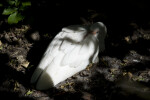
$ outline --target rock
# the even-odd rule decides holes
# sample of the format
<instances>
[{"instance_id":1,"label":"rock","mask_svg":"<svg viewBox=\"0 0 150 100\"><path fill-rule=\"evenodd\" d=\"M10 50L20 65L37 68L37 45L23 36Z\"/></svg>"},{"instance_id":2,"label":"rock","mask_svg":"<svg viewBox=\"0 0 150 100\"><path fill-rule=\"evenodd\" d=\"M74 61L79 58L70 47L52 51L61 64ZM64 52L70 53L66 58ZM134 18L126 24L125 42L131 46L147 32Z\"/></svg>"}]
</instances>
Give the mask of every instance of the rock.
<instances>
[{"instance_id":1,"label":"rock","mask_svg":"<svg viewBox=\"0 0 150 100\"><path fill-rule=\"evenodd\" d=\"M26 68L27 68L30 62L26 61L21 64L21 65Z\"/></svg>"},{"instance_id":2,"label":"rock","mask_svg":"<svg viewBox=\"0 0 150 100\"><path fill-rule=\"evenodd\" d=\"M40 36L38 31L36 31L31 34L31 39L35 41L39 41L40 40Z\"/></svg>"},{"instance_id":3,"label":"rock","mask_svg":"<svg viewBox=\"0 0 150 100\"><path fill-rule=\"evenodd\" d=\"M93 95L87 92L83 92L82 99L85 100L94 100L93 97Z\"/></svg>"},{"instance_id":4,"label":"rock","mask_svg":"<svg viewBox=\"0 0 150 100\"><path fill-rule=\"evenodd\" d=\"M25 58L21 55L17 56L17 59L19 63L21 63L25 62Z\"/></svg>"}]
</instances>

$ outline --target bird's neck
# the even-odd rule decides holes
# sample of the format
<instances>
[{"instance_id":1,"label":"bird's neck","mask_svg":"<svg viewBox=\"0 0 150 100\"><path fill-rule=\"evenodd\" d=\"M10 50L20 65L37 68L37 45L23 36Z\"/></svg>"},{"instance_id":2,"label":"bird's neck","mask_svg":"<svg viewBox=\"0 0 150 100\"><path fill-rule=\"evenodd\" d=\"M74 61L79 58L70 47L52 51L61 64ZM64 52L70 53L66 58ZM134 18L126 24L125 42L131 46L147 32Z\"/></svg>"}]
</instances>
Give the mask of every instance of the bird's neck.
<instances>
[{"instance_id":1,"label":"bird's neck","mask_svg":"<svg viewBox=\"0 0 150 100\"><path fill-rule=\"evenodd\" d=\"M90 33L88 33L84 36L83 40L87 37Z\"/></svg>"}]
</instances>

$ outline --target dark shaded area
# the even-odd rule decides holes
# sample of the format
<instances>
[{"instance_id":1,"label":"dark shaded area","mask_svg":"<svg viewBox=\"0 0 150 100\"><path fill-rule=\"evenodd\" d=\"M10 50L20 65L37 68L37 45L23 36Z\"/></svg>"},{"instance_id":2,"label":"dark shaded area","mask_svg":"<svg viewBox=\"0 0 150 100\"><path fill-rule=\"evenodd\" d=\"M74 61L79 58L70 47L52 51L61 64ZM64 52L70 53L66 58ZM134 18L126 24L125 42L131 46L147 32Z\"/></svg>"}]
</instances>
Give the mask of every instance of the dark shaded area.
<instances>
[{"instance_id":1,"label":"dark shaded area","mask_svg":"<svg viewBox=\"0 0 150 100\"><path fill-rule=\"evenodd\" d=\"M12 83L7 80L9 80L13 78L15 80L17 80L26 86L29 86L28 80L25 80L28 78L20 72L16 72L14 69L9 66L8 65L9 58L7 54L0 54L0 60L1 58L0 63L0 69L1 67L0 74L0 97L6 100L12 99L21 100L33 100L33 99L28 97L24 97L19 94L19 91L18 93L13 91L13 87L14 83L13 85ZM21 79L23 78L24 80Z\"/></svg>"},{"instance_id":2,"label":"dark shaded area","mask_svg":"<svg viewBox=\"0 0 150 100\"><path fill-rule=\"evenodd\" d=\"M5 90L4 91L1 87L0 89L0 97L6 100L14 99L19 100L35 100L33 98L25 97L23 97L19 96L19 92L18 94L13 92L8 91L7 89Z\"/></svg>"},{"instance_id":3,"label":"dark shaded area","mask_svg":"<svg viewBox=\"0 0 150 100\"><path fill-rule=\"evenodd\" d=\"M128 51L128 49L136 49L134 48L140 49L139 51L143 52L144 49L141 50L142 46L144 48L143 42L146 46L150 43L148 41L142 40L138 43L130 45L131 44L125 44L122 37L124 36L131 35L131 34L135 28L131 26L130 27L130 23L137 23L139 27L148 27L149 16L148 11L149 7L147 1L138 1L132 0L120 1L114 2L116 1L110 1L104 0L106 1L100 1L100 2L95 0L91 2L92 1L85 1L87 2L80 1L80 3L76 1L70 1L66 0L60 1L55 1L55 4L54 4L47 0L43 0L41 1L33 1L33 3L30 14L33 18L33 23L32 27L36 30L40 31L41 34L45 32L51 32L49 33L55 36L61 29L61 28L69 25L80 24L82 23L80 19L82 17L89 21L93 20L93 22L101 21L105 23L108 29L108 34L109 36L107 40L108 44L106 44L106 45L108 49L106 50L112 49L110 53L108 54L112 54L120 56L124 56ZM110 43L114 43L115 44L120 43L117 48L115 46L113 50L113 48ZM90 17L95 14L99 14L95 17L93 18ZM121 50L123 50L122 51L121 55L117 53ZM89 12L89 10L94 10L93 12Z\"/></svg>"},{"instance_id":4,"label":"dark shaded area","mask_svg":"<svg viewBox=\"0 0 150 100\"><path fill-rule=\"evenodd\" d=\"M9 66L8 68L7 63L9 60L8 55L6 54L1 54L0 57L1 60L0 61L1 70L0 71L0 80L1 78L0 83L1 85L2 83L5 79L6 77L6 73L8 73ZM2 61L2 59L3 59L3 60Z\"/></svg>"}]
</instances>

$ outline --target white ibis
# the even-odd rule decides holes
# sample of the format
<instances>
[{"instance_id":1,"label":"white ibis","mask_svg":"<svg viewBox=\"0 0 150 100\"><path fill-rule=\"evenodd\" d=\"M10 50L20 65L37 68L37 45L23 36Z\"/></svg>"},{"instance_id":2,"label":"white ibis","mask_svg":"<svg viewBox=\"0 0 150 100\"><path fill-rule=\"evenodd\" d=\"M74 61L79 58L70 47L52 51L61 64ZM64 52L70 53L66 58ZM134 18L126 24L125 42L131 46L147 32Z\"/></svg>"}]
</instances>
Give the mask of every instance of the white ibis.
<instances>
[{"instance_id":1,"label":"white ibis","mask_svg":"<svg viewBox=\"0 0 150 100\"><path fill-rule=\"evenodd\" d=\"M45 90L55 86L56 85L61 82L72 76L77 73L85 69L89 63L96 63L99 61L98 57L99 51L103 51L105 49L105 45L104 43L107 32L106 26L101 22L98 22L91 25L86 26L84 25L74 25L63 28L62 31L59 32L52 41L48 47L39 64L32 76L31 81L31 83L36 83L36 89L41 90Z\"/></svg>"}]
</instances>

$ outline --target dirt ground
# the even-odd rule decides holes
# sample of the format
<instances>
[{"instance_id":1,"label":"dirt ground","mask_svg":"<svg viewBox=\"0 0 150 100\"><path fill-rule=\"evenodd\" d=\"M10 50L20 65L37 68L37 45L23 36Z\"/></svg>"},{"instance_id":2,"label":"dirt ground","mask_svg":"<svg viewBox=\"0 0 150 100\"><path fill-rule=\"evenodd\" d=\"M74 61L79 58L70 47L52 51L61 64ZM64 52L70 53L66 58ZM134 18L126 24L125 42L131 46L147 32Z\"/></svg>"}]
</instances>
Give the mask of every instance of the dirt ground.
<instances>
[{"instance_id":1,"label":"dirt ground","mask_svg":"<svg viewBox=\"0 0 150 100\"><path fill-rule=\"evenodd\" d=\"M30 84L30 79L33 72L40 60L42 56L48 45L54 37L61 29L67 25L76 24L76 19L72 24L69 20L63 25L64 21L60 20L55 22L54 28L52 30L48 30L47 27L41 27L45 22L41 22L38 27L33 26L36 24L29 24L7 25L4 20L0 21L0 77L0 97L5 99L26 100L90 100L129 100L133 99L138 100L150 100L150 36L150 20L143 21L138 18L136 20L128 19L131 16L126 16L119 14L120 20L116 21L118 19L117 15L113 16L109 13L103 13L105 11L97 12L97 8L93 10L89 10L85 13L89 16L83 18L91 20L95 22L99 20L104 22L108 30L108 36L105 43L106 47L105 51L99 54L100 60L99 64L91 64L84 70L69 78L55 87L48 90L42 91L36 90L34 84ZM60 10L62 3L57 3L57 10L61 12ZM73 18L80 17L75 15ZM124 18L128 18L126 20L122 21ZM60 13L58 12L58 16ZM38 30L40 26L41 28Z\"/></svg>"}]
</instances>

